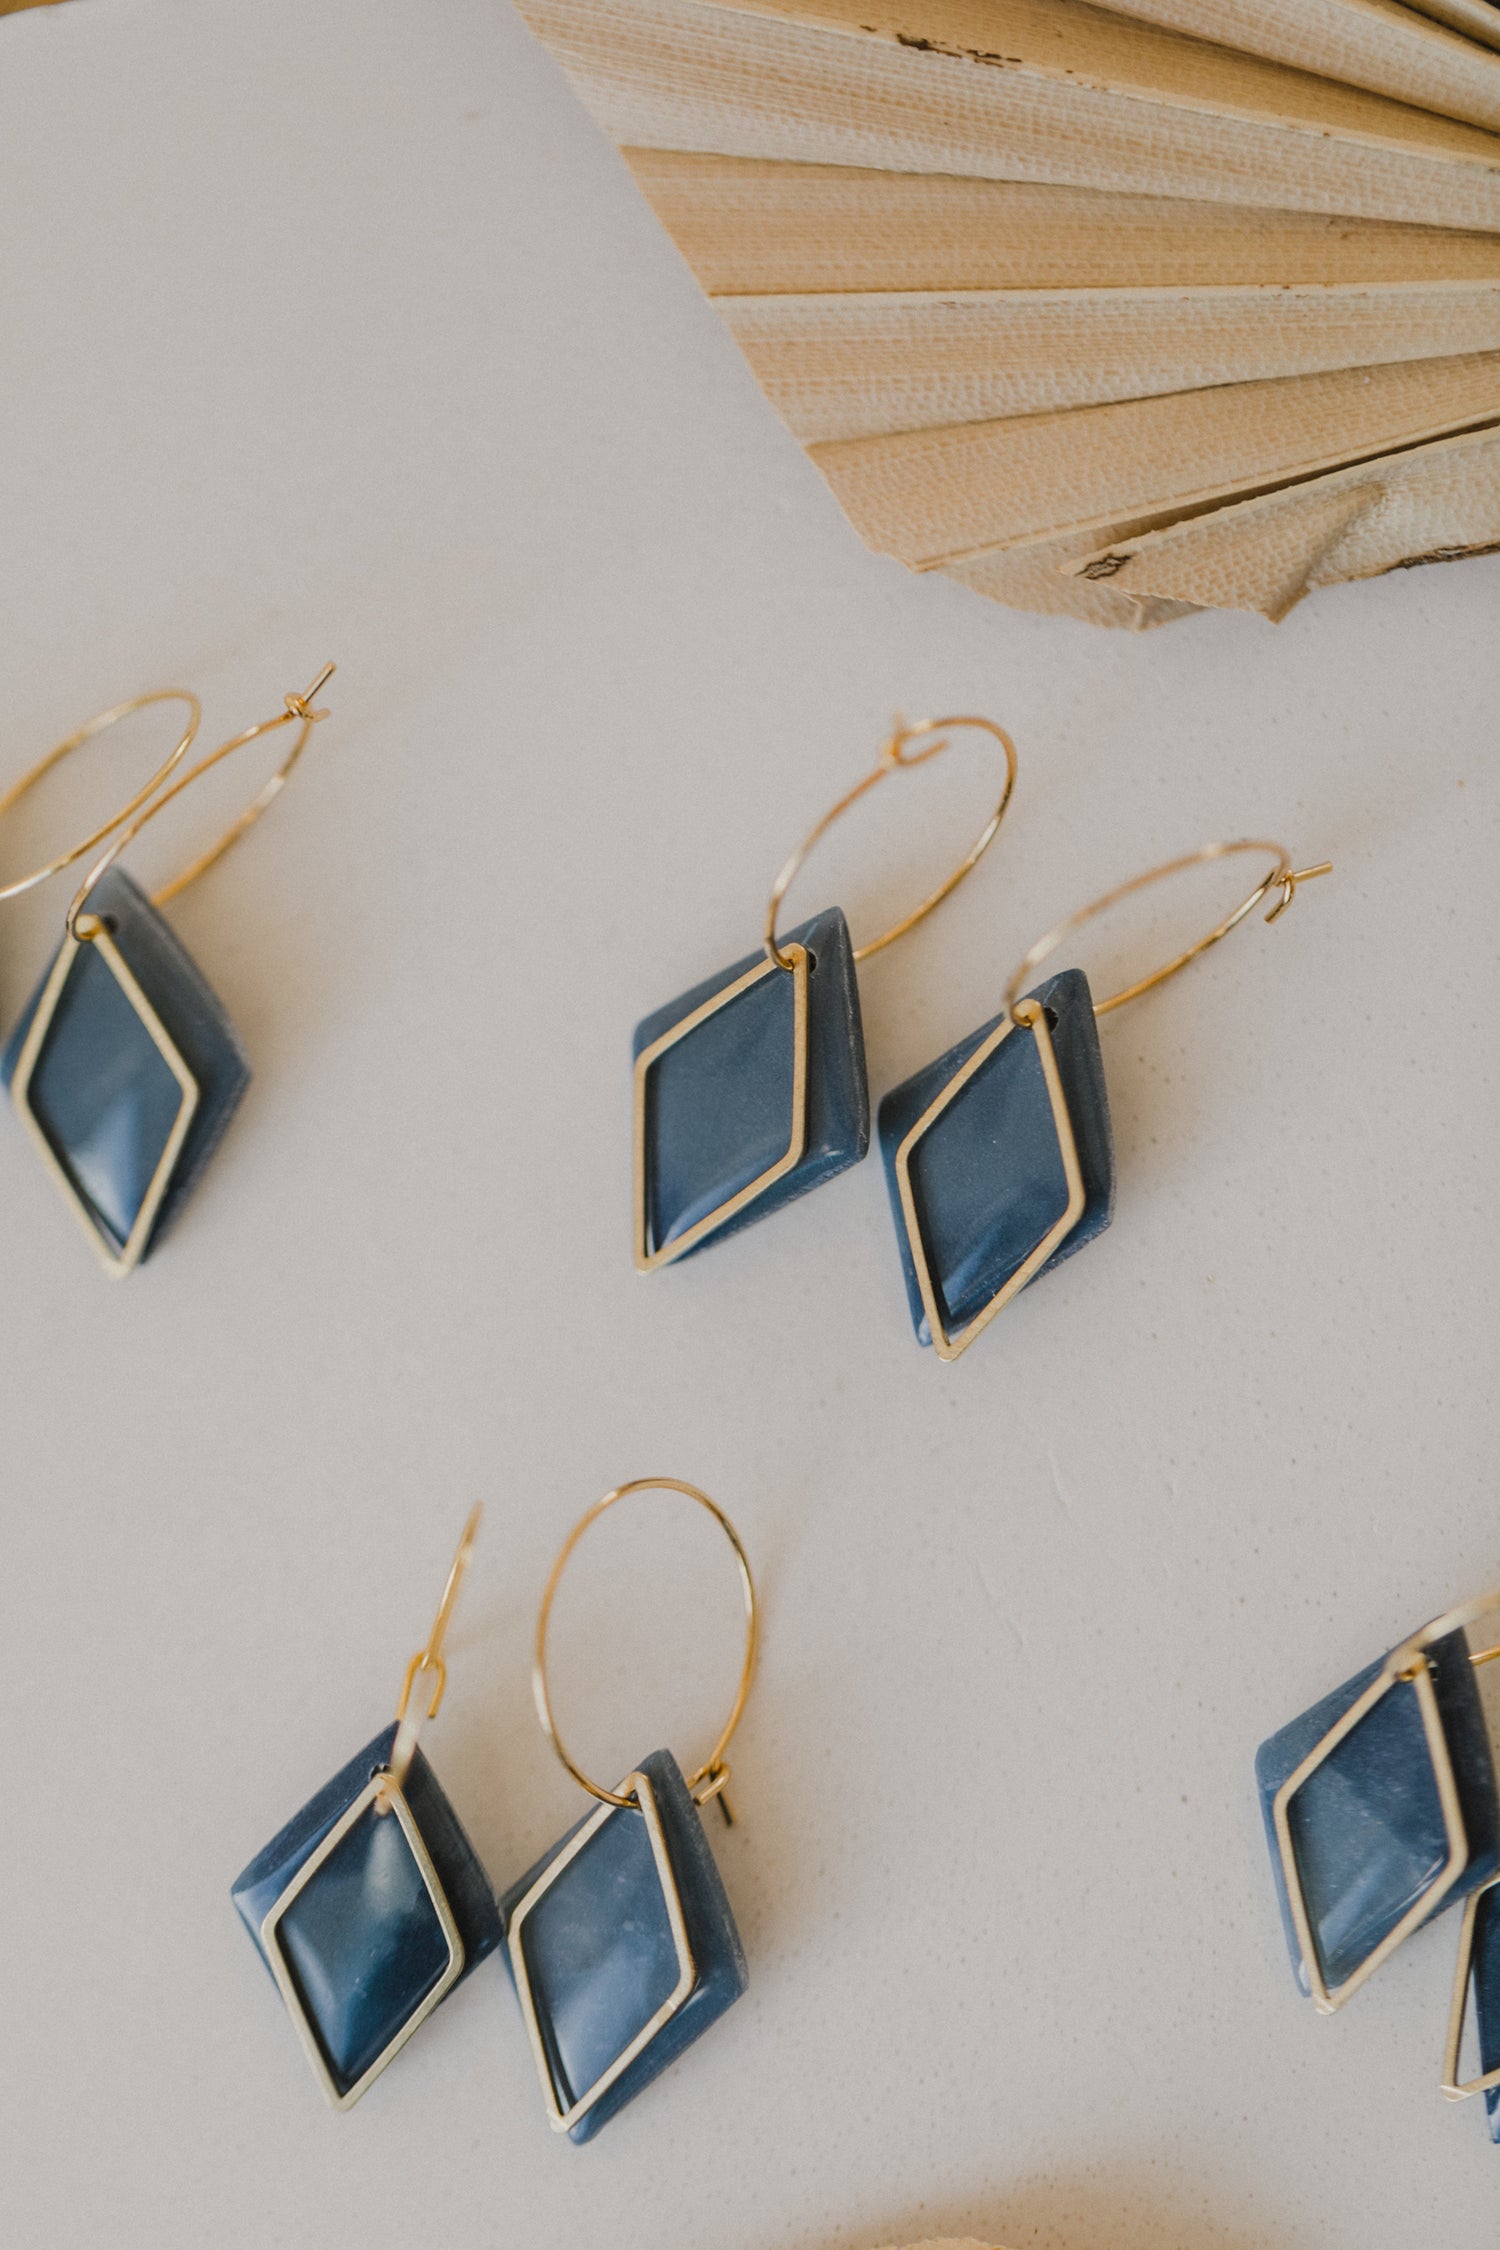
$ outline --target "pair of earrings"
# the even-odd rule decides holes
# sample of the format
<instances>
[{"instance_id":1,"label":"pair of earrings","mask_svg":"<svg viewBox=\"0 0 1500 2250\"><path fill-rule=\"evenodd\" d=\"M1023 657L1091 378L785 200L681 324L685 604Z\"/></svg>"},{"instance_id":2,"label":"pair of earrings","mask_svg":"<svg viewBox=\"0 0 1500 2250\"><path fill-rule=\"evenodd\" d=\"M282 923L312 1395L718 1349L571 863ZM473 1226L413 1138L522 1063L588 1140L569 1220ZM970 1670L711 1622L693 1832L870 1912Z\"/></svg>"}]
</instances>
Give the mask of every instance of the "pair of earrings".
<instances>
[{"instance_id":1,"label":"pair of earrings","mask_svg":"<svg viewBox=\"0 0 1500 2250\"><path fill-rule=\"evenodd\" d=\"M954 716L896 728L874 768L818 822L775 879L761 949L646 1017L634 1031L634 1256L638 1270L654 1271L731 1234L862 1160L869 1144L870 1114L856 966L921 923L977 864L1002 824L1017 778L1017 753L1007 733L987 718ZM1114 1154L1097 1020L1162 984L1218 942L1268 898L1273 922L1290 906L1300 882L1329 871L1329 862L1299 870L1277 843L1216 842L1129 880L1069 917L1030 948L1006 986L1002 1012L881 1100L878 1129L915 1334L944 1361L958 1357L1022 1288L1103 1232L1113 1214ZM854 948L843 912L832 906L780 939L778 908L809 851L835 822L880 781L939 755L957 727L981 728L1004 750L1007 776L999 803L961 864L917 908L868 944ZM1247 897L1188 950L1098 1003L1081 968L1064 969L1023 994L1028 979L1073 931L1140 890L1199 865L1247 852L1273 861Z\"/></svg>"},{"instance_id":2,"label":"pair of earrings","mask_svg":"<svg viewBox=\"0 0 1500 2250\"><path fill-rule=\"evenodd\" d=\"M502 1950L518 1996L552 2128L583 2143L633 2099L742 1995L747 1983L743 1946L699 1813L713 1799L728 1824L726 1751L748 1700L759 1636L755 1589L746 1551L729 1517L700 1489L676 1479L652 1477L613 1489L580 1518L556 1561L540 1603L532 1679L538 1717L562 1765L597 1805L499 1898L417 1741L423 1722L437 1716L447 1682L443 1647L482 1511L471 1511L427 1642L407 1666L393 1722L376 1735L263 1849L232 1885L232 1899L275 1981L326 2096L336 2108L349 2109L444 1998L491 1952ZM686 1776L670 1749L651 1752L611 1790L589 1777L564 1746L553 1715L547 1675L547 1633L554 1597L570 1557L589 1528L619 1501L648 1490L680 1494L706 1510L731 1543L746 1612L746 1648L735 1702L709 1756Z\"/></svg>"},{"instance_id":3,"label":"pair of earrings","mask_svg":"<svg viewBox=\"0 0 1500 2250\"><path fill-rule=\"evenodd\" d=\"M1476 1673L1500 1655L1500 1646L1470 1647L1470 1627L1500 1611L1498 1588L1424 1626L1260 1745L1256 1775L1282 1916L1299 1986L1325 2015L1339 2009L1416 1930L1460 1901L1464 1908L1441 2086L1450 2101L1484 2093L1492 2139L1500 2140L1500 1788ZM1479 2051L1480 2075L1461 2081L1461 2053L1472 1996Z\"/></svg>"},{"instance_id":4,"label":"pair of earrings","mask_svg":"<svg viewBox=\"0 0 1500 2250\"><path fill-rule=\"evenodd\" d=\"M0 822L62 759L136 712L161 704L182 703L189 716L177 743L149 780L112 818L59 857L0 888L0 901L31 890L109 841L67 909L62 944L0 1055L0 1081L49 1173L112 1277L125 1276L150 1253L201 1177L249 1084L250 1064L229 1017L160 910L217 863L261 817L291 777L314 726L329 715L312 704L335 668L329 664L303 695L289 694L275 717L247 728L180 773L201 721L201 704L188 690L169 689L131 699L99 715L46 754L0 798ZM295 729L290 748L274 773L226 832L151 897L115 862L148 822L232 753L287 726Z\"/></svg>"}]
</instances>

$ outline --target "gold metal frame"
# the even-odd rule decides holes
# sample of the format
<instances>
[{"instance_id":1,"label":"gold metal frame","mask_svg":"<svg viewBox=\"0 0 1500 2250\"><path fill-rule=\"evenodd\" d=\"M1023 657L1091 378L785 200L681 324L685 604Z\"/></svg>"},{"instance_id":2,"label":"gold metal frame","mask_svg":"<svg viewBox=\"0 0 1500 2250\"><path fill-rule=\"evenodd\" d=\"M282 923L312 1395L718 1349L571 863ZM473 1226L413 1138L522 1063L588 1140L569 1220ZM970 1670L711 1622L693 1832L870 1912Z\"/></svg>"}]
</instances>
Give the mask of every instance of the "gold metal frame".
<instances>
[{"instance_id":1,"label":"gold metal frame","mask_svg":"<svg viewBox=\"0 0 1500 2250\"><path fill-rule=\"evenodd\" d=\"M1482 1899L1500 1883L1498 1875L1469 1897L1465 1904L1446 2044L1441 2089L1446 2099L1457 2102L1500 2086L1500 2066L1466 2083L1459 2080L1460 2053L1467 2012L1478 1910Z\"/></svg>"},{"instance_id":2,"label":"gold metal frame","mask_svg":"<svg viewBox=\"0 0 1500 2250\"><path fill-rule=\"evenodd\" d=\"M39 1002L18 1058L11 1085L12 1103L55 1181L111 1278L122 1278L134 1269L146 1251L155 1221L201 1099L201 1089L104 924L96 918L88 935L68 929ZM74 963L85 942L96 949L175 1078L183 1096L174 1123L126 1242L118 1251L111 1245L88 1203L52 1145L29 1099L32 1078Z\"/></svg>"},{"instance_id":3,"label":"gold metal frame","mask_svg":"<svg viewBox=\"0 0 1500 2250\"><path fill-rule=\"evenodd\" d=\"M1431 1678L1430 1646L1500 1607L1499 1587L1424 1626L1388 1656L1376 1678L1286 1779L1273 1799L1273 1822L1286 1892L1314 2006L1323 2014L1335 2013L1419 1926L1436 1912L1464 1871L1470 1853L1453 1766ZM1446 1867L1381 1942L1337 1988L1329 1988L1322 1975L1290 1827L1290 1803L1306 1782L1393 1687L1406 1683L1414 1688L1438 1793L1449 1850ZM1500 1657L1500 1648L1470 1656L1476 1666Z\"/></svg>"},{"instance_id":4,"label":"gold metal frame","mask_svg":"<svg viewBox=\"0 0 1500 2250\"><path fill-rule=\"evenodd\" d=\"M791 945L784 965L768 959L754 966L662 1034L636 1057L633 1082L634 1262L638 1272L651 1272L680 1258L772 1186L800 1162L806 1143L809 960L805 947ZM759 1176L672 1241L652 1247L647 1152L648 1073L663 1054L763 979L781 973L784 966L793 976L793 1076L790 1135L786 1151Z\"/></svg>"},{"instance_id":5,"label":"gold metal frame","mask_svg":"<svg viewBox=\"0 0 1500 2250\"><path fill-rule=\"evenodd\" d=\"M727 1514L700 1488L673 1478L639 1478L612 1490L595 1503L573 1527L554 1564L541 1599L534 1648L532 1680L534 1704L545 1735L564 1768L583 1789L606 1805L619 1809L631 1802L629 1795L611 1791L591 1779L573 1759L563 1742L553 1712L547 1674L547 1632L554 1600L570 1557L586 1533L606 1511L624 1499L644 1491L669 1491L691 1499L711 1516L728 1539L736 1560L746 1617L746 1640L743 1664L731 1711L707 1757L687 1778L687 1786L699 1806L716 1797L726 1824L734 1824L724 1788L730 1771L723 1755L740 1721L748 1699L758 1651L759 1619L753 1576L743 1542Z\"/></svg>"},{"instance_id":6,"label":"gold metal frame","mask_svg":"<svg viewBox=\"0 0 1500 2250\"><path fill-rule=\"evenodd\" d=\"M879 936L854 950L853 959L858 965L919 925L964 879L977 864L1001 825L1017 779L1018 762L1014 744L1006 731L987 718L972 715L927 719L908 725L898 719L882 748L876 765L821 818L785 862L772 887L765 920L763 944L769 961L782 968L790 967L789 951L784 954L777 941L776 922L782 900L810 851L834 823L872 789L895 772L914 768L943 753L949 746L946 736L909 755L906 746L918 739L958 727L977 728L998 741L1006 757L1006 781L997 806L962 861L924 901Z\"/></svg>"},{"instance_id":7,"label":"gold metal frame","mask_svg":"<svg viewBox=\"0 0 1500 2250\"><path fill-rule=\"evenodd\" d=\"M506 1943L552 2130L566 2133L599 2101L687 2001L697 1981L697 1971L688 1936L681 1902L649 1776L638 1770L625 1777L616 1792L593 1791L604 1800L536 1880L511 1917ZM564 2109L542 2032L523 1944L524 1925L538 1902L611 1818L634 1806L644 1817L678 1961L678 1978L671 1994L588 2090Z\"/></svg>"},{"instance_id":8,"label":"gold metal frame","mask_svg":"<svg viewBox=\"0 0 1500 2250\"><path fill-rule=\"evenodd\" d=\"M1426 1660L1424 1656L1400 1673L1387 1667L1283 1784L1273 1801L1273 1817L1283 1875L1311 1995L1318 2012L1329 2015L1342 2006L1437 1908L1461 1875L1468 1859L1468 1844L1452 1764ZM1450 1857L1441 1873L1379 1944L1337 1988L1330 1988L1323 1977L1290 1827L1289 1807L1295 1795L1378 1703L1399 1684L1410 1684L1415 1690L1442 1812Z\"/></svg>"},{"instance_id":9,"label":"gold metal frame","mask_svg":"<svg viewBox=\"0 0 1500 2250\"><path fill-rule=\"evenodd\" d=\"M904 1137L896 1152L895 1169L905 1230L936 1356L946 1362L958 1358L1001 1310L1037 1274L1079 1222L1086 1200L1076 1142L1044 1009L1037 1002L1019 1002L950 1079ZM1043 1072L1067 1188L1065 1209L1033 1250L984 1307L959 1333L950 1335L942 1319L911 1180L912 1154L933 1125L1019 1025L1031 1029Z\"/></svg>"},{"instance_id":10,"label":"gold metal frame","mask_svg":"<svg viewBox=\"0 0 1500 2250\"><path fill-rule=\"evenodd\" d=\"M462 1938L429 1852L403 1793L390 1785L389 1772L381 1772L368 1783L292 1879L261 1922L260 1937L265 1956L326 2098L336 2110L350 2109L462 1975L465 1957ZM297 1897L338 1848L365 1812L394 1812L434 1908L448 1948L448 1963L438 1980L381 2053L347 2092L340 2094L277 1937L280 1922Z\"/></svg>"}]
</instances>

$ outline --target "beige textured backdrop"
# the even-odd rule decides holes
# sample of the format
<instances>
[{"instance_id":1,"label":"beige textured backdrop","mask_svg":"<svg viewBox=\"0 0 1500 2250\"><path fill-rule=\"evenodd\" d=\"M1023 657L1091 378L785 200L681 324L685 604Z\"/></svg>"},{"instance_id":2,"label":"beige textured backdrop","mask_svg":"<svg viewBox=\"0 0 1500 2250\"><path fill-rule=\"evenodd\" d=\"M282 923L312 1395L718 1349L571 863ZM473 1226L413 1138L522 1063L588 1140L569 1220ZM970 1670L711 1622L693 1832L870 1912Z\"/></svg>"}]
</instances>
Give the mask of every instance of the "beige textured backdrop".
<instances>
[{"instance_id":1,"label":"beige textured backdrop","mask_svg":"<svg viewBox=\"0 0 1500 2250\"><path fill-rule=\"evenodd\" d=\"M0 1853L0 2130L7 2238L32 2250L304 2250L446 2241L551 2250L838 2250L944 2234L1046 2250L1489 2250L1500 2154L1435 2092L1454 1933L1428 1932L1332 2024L1298 2002L1283 1954L1250 1784L1255 1741L1402 1631L1500 1574L1495 1454L1499 559L1332 592L1279 628L1222 616L1140 643L1005 613L867 555L778 423L612 154L501 0L97 1L20 15L0 33L0 580L2 748L10 767L110 699L178 676L203 690L216 740L337 656L336 713L274 821L173 916L246 1033L257 1084L177 1239L122 1289L103 1282L14 1128L0 1134L7 1813ZM690 1268L642 1283L627 1262L628 1033L635 1016L753 944L767 878L796 834L862 767L895 704L1000 715L1024 754L1015 810L991 861L936 922L864 976L872 1077L886 1087L984 1017L1023 944L1091 890L1214 833L1277 833L1339 874L1105 1031L1121 1164L1116 1227L947 1370L912 1343L875 1163ZM472 1495L490 1504L432 1756L497 1877L521 1869L576 1810L528 1712L526 1636L554 1543L606 1484L657 1469L703 1481L739 1519L764 1580L766 1659L735 1763L741 1825L719 1848L753 1965L750 1996L667 2081L584 2152L551 2142L499 1968L475 1976L353 2115L327 2113L226 1897L240 1864L383 1720ZM717 1553L662 1514L600 1546L561 1621L560 1695L601 1764L693 1733L723 1674L732 1591ZM955 753L808 878L865 927L976 821L990 772ZM0 1001L12 1015L42 960L61 898L4 925Z\"/></svg>"}]
</instances>

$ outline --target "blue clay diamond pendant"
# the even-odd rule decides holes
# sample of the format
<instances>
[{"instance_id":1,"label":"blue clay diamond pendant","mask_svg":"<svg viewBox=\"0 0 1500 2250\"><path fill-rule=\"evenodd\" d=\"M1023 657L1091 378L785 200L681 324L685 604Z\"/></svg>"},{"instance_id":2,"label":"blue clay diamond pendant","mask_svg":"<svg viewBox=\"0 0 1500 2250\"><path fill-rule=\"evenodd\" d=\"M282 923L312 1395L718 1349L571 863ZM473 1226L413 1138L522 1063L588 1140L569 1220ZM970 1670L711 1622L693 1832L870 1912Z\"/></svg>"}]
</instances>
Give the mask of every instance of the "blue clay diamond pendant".
<instances>
[{"instance_id":1,"label":"blue clay diamond pendant","mask_svg":"<svg viewBox=\"0 0 1500 2250\"><path fill-rule=\"evenodd\" d=\"M1259 1747L1256 1774L1282 1915L1297 1981L1325 2014L1342 2005L1415 1928L1487 1884L1500 1870L1500 1813L1493 1756L1465 1632L1428 1630L1351 1679Z\"/></svg>"},{"instance_id":2,"label":"blue clay diamond pendant","mask_svg":"<svg viewBox=\"0 0 1500 2250\"><path fill-rule=\"evenodd\" d=\"M860 1161L869 1146L869 1105L860 1010L852 946L843 913L834 907L800 926L780 943L792 966L783 968L762 952L748 957L641 1021L634 1034L634 1256L639 1270L652 1271L747 1226Z\"/></svg>"},{"instance_id":3,"label":"blue clay diamond pendant","mask_svg":"<svg viewBox=\"0 0 1500 2250\"><path fill-rule=\"evenodd\" d=\"M80 926L94 935L68 936L0 1057L0 1079L54 1179L111 1275L125 1275L146 1256L176 1215L217 1146L249 1082L250 1067L229 1019L177 937L131 878L116 867L97 883Z\"/></svg>"},{"instance_id":4,"label":"blue clay diamond pendant","mask_svg":"<svg viewBox=\"0 0 1500 2250\"><path fill-rule=\"evenodd\" d=\"M508 1962L530 2036L550 2123L578 2144L592 2137L724 2013L747 1988L746 1966L734 1919L697 1810L674 1756L663 1750L645 1758L615 1793L633 1800L622 1807L602 1802L502 1899Z\"/></svg>"},{"instance_id":5,"label":"blue clay diamond pendant","mask_svg":"<svg viewBox=\"0 0 1500 2250\"><path fill-rule=\"evenodd\" d=\"M316 2076L333 2107L349 2109L445 1996L502 1940L500 1919L489 1881L428 1762L417 1748L400 1789L382 1785L397 1732L394 1724L385 1730L323 1788L248 1866L232 1887L233 1901L286 2003Z\"/></svg>"},{"instance_id":6,"label":"blue clay diamond pendant","mask_svg":"<svg viewBox=\"0 0 1500 2250\"><path fill-rule=\"evenodd\" d=\"M1090 988L1081 970L1058 973L1017 1004L1016 1018L1002 1014L883 1098L878 1115L881 1146L913 1323L919 1340L946 1361L958 1357L1016 1293L1104 1231L1113 1213L1114 1159L1105 1079Z\"/></svg>"}]
</instances>

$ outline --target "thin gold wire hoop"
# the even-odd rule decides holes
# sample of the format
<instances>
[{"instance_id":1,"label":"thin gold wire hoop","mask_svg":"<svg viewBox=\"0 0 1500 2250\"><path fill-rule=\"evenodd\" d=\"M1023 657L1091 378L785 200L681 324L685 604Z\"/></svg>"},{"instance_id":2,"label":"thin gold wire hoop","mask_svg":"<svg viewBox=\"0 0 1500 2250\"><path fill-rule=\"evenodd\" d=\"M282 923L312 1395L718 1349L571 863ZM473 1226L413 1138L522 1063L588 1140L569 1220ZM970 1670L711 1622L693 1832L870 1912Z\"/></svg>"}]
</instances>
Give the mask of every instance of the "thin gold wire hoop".
<instances>
[{"instance_id":1,"label":"thin gold wire hoop","mask_svg":"<svg viewBox=\"0 0 1500 2250\"><path fill-rule=\"evenodd\" d=\"M1332 871L1331 860L1296 871L1285 848L1270 841L1242 840L1212 843L1148 871L1110 890L1054 927L1027 951L1005 990L1005 1010L1013 1016L1020 993L1038 966L1075 930L1137 892L1191 868L1244 853L1271 854L1274 864L1265 877L1238 906L1200 940L1146 976L1095 1004L1094 1013L1099 1019L1166 982L1230 933L1275 889L1280 896L1265 918L1268 924L1276 921L1292 903L1299 884Z\"/></svg>"},{"instance_id":2,"label":"thin gold wire hoop","mask_svg":"<svg viewBox=\"0 0 1500 2250\"><path fill-rule=\"evenodd\" d=\"M896 771L916 768L950 747L946 735L918 752L908 753L906 745L921 738L959 727L977 728L995 738L1005 753L1007 771L1003 795L974 844L950 875L911 912L873 940L854 950L853 961L862 962L912 930L955 890L977 864L1000 827L1014 789L1018 767L1016 748L1006 731L985 717L957 715L905 724L898 719L881 750L876 766L821 818L787 860L772 885L765 922L763 945L770 962L787 971L794 967L794 957L781 951L775 926L782 901L808 855L832 825L873 788Z\"/></svg>"},{"instance_id":3,"label":"thin gold wire hoop","mask_svg":"<svg viewBox=\"0 0 1500 2250\"><path fill-rule=\"evenodd\" d=\"M426 1643L409 1659L396 1707L397 1733L376 1800L376 1812L388 1811L391 1797L403 1786L413 1758L422 1724L436 1717L446 1691L447 1677L443 1651L457 1598L473 1552L483 1514L483 1504L476 1501L467 1518ZM411 1712L411 1698L417 1681L430 1673L433 1680L424 1705Z\"/></svg>"},{"instance_id":4,"label":"thin gold wire hoop","mask_svg":"<svg viewBox=\"0 0 1500 2250\"><path fill-rule=\"evenodd\" d=\"M304 694L286 694L282 712L235 735L197 763L148 804L114 836L70 904L65 922L68 935L85 943L98 933L99 921L81 911L93 889L126 848L165 807L228 756L265 735L295 722L299 730L286 757L246 808L215 842L152 896L156 906L167 904L221 859L257 823L284 788L299 761L314 726L329 716L328 711L312 708L312 701L337 668L330 662Z\"/></svg>"},{"instance_id":5,"label":"thin gold wire hoop","mask_svg":"<svg viewBox=\"0 0 1500 2250\"><path fill-rule=\"evenodd\" d=\"M604 1513L626 1497L645 1491L667 1491L684 1495L707 1511L728 1539L736 1559L746 1614L746 1647L738 1687L729 1716L705 1761L687 1777L687 1785L698 1805L722 1794L730 1772L723 1755L741 1719L750 1692L758 1648L759 1620L753 1577L743 1542L729 1517L705 1492L690 1483L670 1478L641 1478L615 1488L594 1504L574 1526L554 1563L542 1597L536 1633L532 1680L534 1700L540 1723L557 1757L574 1780L596 1800L625 1809L635 1801L595 1782L576 1763L563 1743L553 1712L547 1677L547 1634L553 1602L569 1559L587 1532Z\"/></svg>"},{"instance_id":6,"label":"thin gold wire hoop","mask_svg":"<svg viewBox=\"0 0 1500 2250\"><path fill-rule=\"evenodd\" d=\"M0 887L0 902L30 891L84 856L139 810L171 774L191 747L201 722L201 703L193 692L174 688L134 697L105 710L46 753L0 797L0 821L67 756L134 713L161 703L178 702L188 706L189 720L172 751L122 808L68 851L25 876Z\"/></svg>"}]
</instances>

